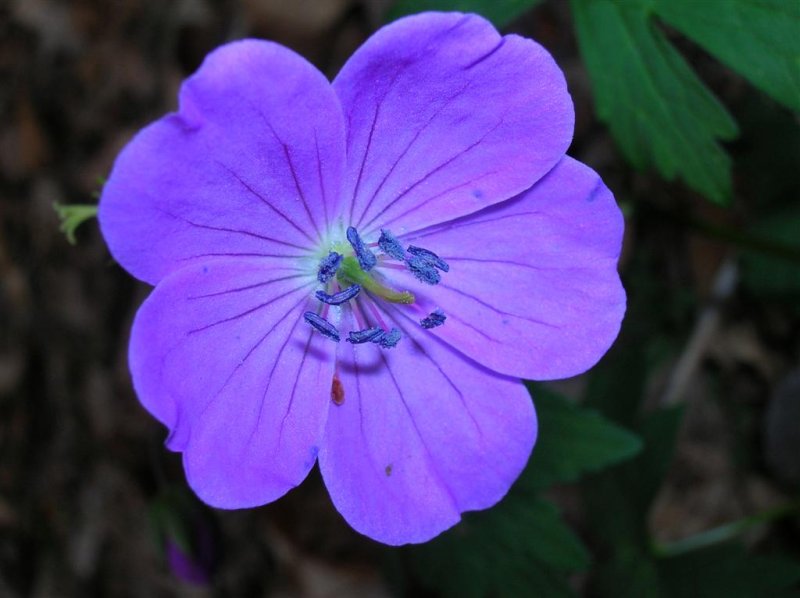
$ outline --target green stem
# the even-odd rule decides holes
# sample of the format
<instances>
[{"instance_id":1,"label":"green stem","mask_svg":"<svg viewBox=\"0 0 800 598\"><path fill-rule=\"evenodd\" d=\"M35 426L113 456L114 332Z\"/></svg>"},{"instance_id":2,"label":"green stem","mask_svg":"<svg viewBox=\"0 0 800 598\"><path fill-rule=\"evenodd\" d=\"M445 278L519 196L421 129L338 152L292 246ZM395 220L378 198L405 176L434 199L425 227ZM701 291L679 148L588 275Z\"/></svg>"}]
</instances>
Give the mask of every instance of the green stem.
<instances>
[{"instance_id":1,"label":"green stem","mask_svg":"<svg viewBox=\"0 0 800 598\"><path fill-rule=\"evenodd\" d=\"M666 558L682 555L700 549L730 540L752 528L790 516L800 511L800 501L778 507L726 524L708 530L671 543L656 545L653 550L657 556Z\"/></svg>"}]
</instances>

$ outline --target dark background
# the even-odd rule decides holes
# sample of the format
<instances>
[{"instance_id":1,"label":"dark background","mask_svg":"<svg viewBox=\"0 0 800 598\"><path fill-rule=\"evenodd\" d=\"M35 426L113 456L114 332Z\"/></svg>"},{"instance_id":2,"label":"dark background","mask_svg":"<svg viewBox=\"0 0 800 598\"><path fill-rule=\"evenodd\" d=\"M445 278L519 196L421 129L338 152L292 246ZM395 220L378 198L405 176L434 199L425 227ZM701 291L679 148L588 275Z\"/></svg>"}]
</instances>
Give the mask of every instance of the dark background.
<instances>
[{"instance_id":1,"label":"dark background","mask_svg":"<svg viewBox=\"0 0 800 598\"><path fill-rule=\"evenodd\" d=\"M252 511L210 512L185 493L180 458L163 449L164 430L137 403L126 368L126 345L133 313L150 289L134 281L111 260L93 220L81 227L74 247L61 234L53 203L92 203L121 146L141 127L175 107L178 86L216 45L245 36L273 39L298 51L331 77L357 46L380 24L385 5L367 0L105 1L12 0L0 6L0 596L250 596L386 596L399 587L418 588L412 571L397 568L396 555L350 530L330 504L317 474L277 503ZM626 213L628 223L621 267L632 304L621 342L634 343L651 358L646 371L644 409L680 403L687 405L674 459L647 519L654 539L665 543L791 503L800 482L800 319L798 254L773 245L769 222L800 199L800 128L796 119L676 33L671 39L741 124L741 136L727 147L734 159L735 200L730 208L717 208L682 185L630 169L603 124L596 120L589 81L579 55L566 2L549 1L514 22L509 29L536 39L551 51L566 73L578 117L571 154L599 171ZM754 553L768 549L799 558L797 510L771 523L752 527L738 538ZM190 585L169 567L164 551L174 512L198 549L207 581ZM577 487L563 487L550 492L589 547L602 553ZM590 571L571 580L579 593L597 593ZM581 396L585 379L558 384L560 392ZM396 565L386 577L387 558Z\"/></svg>"}]
</instances>

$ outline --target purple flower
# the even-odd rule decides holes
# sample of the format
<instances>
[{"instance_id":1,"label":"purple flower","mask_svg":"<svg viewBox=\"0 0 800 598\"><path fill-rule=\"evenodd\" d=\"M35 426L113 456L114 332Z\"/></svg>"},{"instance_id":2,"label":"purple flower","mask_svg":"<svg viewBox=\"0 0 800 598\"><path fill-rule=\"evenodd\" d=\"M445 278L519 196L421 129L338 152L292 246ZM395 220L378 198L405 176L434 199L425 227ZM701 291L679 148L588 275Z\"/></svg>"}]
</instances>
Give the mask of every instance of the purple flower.
<instances>
[{"instance_id":1,"label":"purple flower","mask_svg":"<svg viewBox=\"0 0 800 598\"><path fill-rule=\"evenodd\" d=\"M130 365L136 392L146 408L170 429L168 448L182 452L188 483L207 504L223 508L253 507L273 501L300 483L317 460L334 505L356 530L388 545L426 541L459 521L461 512L487 508L500 500L526 464L536 437L536 414L521 379L565 378L591 368L616 337L626 301L616 269L624 222L610 192L592 170L564 155L573 133L573 107L561 71L541 45L514 35L501 37L488 22L474 15L427 13L399 20L375 33L347 63L332 84L300 56L274 43L250 40L231 43L213 52L181 89L179 110L143 129L120 154L102 196L99 219L112 254L132 275L157 286L136 314L130 348Z\"/></svg>"},{"instance_id":2,"label":"purple flower","mask_svg":"<svg viewBox=\"0 0 800 598\"><path fill-rule=\"evenodd\" d=\"M173 539L166 539L165 554L168 565L173 574L178 578L187 583L195 585L209 585L211 580L208 569L189 554Z\"/></svg>"}]
</instances>

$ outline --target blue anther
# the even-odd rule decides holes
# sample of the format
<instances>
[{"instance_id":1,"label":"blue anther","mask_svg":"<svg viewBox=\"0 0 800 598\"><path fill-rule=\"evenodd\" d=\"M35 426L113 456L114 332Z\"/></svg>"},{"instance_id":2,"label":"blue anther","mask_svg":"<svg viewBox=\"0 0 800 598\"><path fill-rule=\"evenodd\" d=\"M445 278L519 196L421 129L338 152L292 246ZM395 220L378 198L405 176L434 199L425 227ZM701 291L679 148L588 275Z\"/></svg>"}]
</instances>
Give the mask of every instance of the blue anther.
<instances>
[{"instance_id":1,"label":"blue anther","mask_svg":"<svg viewBox=\"0 0 800 598\"><path fill-rule=\"evenodd\" d=\"M365 272L367 272L374 268L377 262L377 259L373 253L364 244L355 228L351 226L346 231L346 236L354 251L360 267Z\"/></svg>"},{"instance_id":2,"label":"blue anther","mask_svg":"<svg viewBox=\"0 0 800 598\"><path fill-rule=\"evenodd\" d=\"M310 311L304 313L304 320L317 330L324 336L336 342L340 342L340 335L335 326L315 313Z\"/></svg>"},{"instance_id":3,"label":"blue anther","mask_svg":"<svg viewBox=\"0 0 800 598\"><path fill-rule=\"evenodd\" d=\"M373 341L377 338L382 336L386 333L380 328L374 327L356 331L352 331L348 333L347 341L354 344L360 344Z\"/></svg>"},{"instance_id":4,"label":"blue anther","mask_svg":"<svg viewBox=\"0 0 800 598\"><path fill-rule=\"evenodd\" d=\"M429 262L426 258L419 256L413 256L406 262L412 274L419 280L430 285L435 285L439 283L441 279L441 277L434 265Z\"/></svg>"},{"instance_id":5,"label":"blue anther","mask_svg":"<svg viewBox=\"0 0 800 598\"><path fill-rule=\"evenodd\" d=\"M374 339L373 342L386 349L395 347L401 339L401 332L396 328L392 328L390 332L382 331L382 334Z\"/></svg>"},{"instance_id":6,"label":"blue anther","mask_svg":"<svg viewBox=\"0 0 800 598\"><path fill-rule=\"evenodd\" d=\"M319 266L317 277L320 283L325 283L333 277L341 264L343 257L342 255L335 252L330 252L326 257L322 259Z\"/></svg>"},{"instance_id":7,"label":"blue anther","mask_svg":"<svg viewBox=\"0 0 800 598\"><path fill-rule=\"evenodd\" d=\"M407 249L408 252L427 261L436 268L444 272L449 272L449 265L435 253L426 249L411 245Z\"/></svg>"},{"instance_id":8,"label":"blue anther","mask_svg":"<svg viewBox=\"0 0 800 598\"><path fill-rule=\"evenodd\" d=\"M372 327L365 329L356 331L352 331L348 333L347 341L354 344L360 344L370 342L377 344L383 348L392 348L396 346L400 340L402 335L397 328L392 328L389 332L377 327Z\"/></svg>"},{"instance_id":9,"label":"blue anther","mask_svg":"<svg viewBox=\"0 0 800 598\"><path fill-rule=\"evenodd\" d=\"M378 243L380 248L384 253L393 258L401 261L405 261L405 252L402 246L395 236L388 230L382 229Z\"/></svg>"},{"instance_id":10,"label":"blue anther","mask_svg":"<svg viewBox=\"0 0 800 598\"><path fill-rule=\"evenodd\" d=\"M431 329L439 326L443 324L446 320L446 316L441 309L436 309L429 315L424 318L420 321L422 328L427 329Z\"/></svg>"},{"instance_id":11,"label":"blue anther","mask_svg":"<svg viewBox=\"0 0 800 598\"><path fill-rule=\"evenodd\" d=\"M331 305L340 305L352 299L357 296L361 289L360 285L355 284L337 293L330 295L321 290L317 291L315 295L318 300Z\"/></svg>"}]
</instances>

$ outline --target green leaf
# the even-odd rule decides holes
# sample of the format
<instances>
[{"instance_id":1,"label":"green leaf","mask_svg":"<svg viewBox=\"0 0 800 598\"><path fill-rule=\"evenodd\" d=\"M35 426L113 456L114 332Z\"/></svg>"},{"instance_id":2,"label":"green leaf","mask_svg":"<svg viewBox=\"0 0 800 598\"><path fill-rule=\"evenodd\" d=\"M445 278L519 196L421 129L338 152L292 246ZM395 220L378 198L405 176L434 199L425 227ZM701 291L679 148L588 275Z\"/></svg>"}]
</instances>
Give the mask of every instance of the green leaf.
<instances>
[{"instance_id":1,"label":"green leaf","mask_svg":"<svg viewBox=\"0 0 800 598\"><path fill-rule=\"evenodd\" d=\"M673 458L677 437L684 411L683 405L655 411L645 419L639 429L645 447L637 457L589 481L589 487L598 483L598 488L589 490L590 510L594 507L597 525L602 527L602 534L606 536L623 535L648 545L646 530L646 520L647 514ZM627 521L617 520L614 516L625 517ZM621 511L613 516L608 515L617 510ZM615 531L614 526L620 527Z\"/></svg>"},{"instance_id":2,"label":"green leaf","mask_svg":"<svg viewBox=\"0 0 800 598\"><path fill-rule=\"evenodd\" d=\"M524 529L530 543L530 553L539 561L559 571L567 572L583 570L588 567L590 558L587 551L571 530L562 520L558 511L554 505L540 498L525 500L518 499L510 500L507 508L497 512L502 516L504 524L508 526L507 533L518 534L520 529Z\"/></svg>"},{"instance_id":3,"label":"green leaf","mask_svg":"<svg viewBox=\"0 0 800 598\"><path fill-rule=\"evenodd\" d=\"M670 596L685 598L712 596L724 596L728 598L749 598L755 596L773 596L777 592L788 588L800 580L800 564L785 557L772 556L750 555L739 544L724 544L686 553L678 557L663 559L658 562L658 569L662 583Z\"/></svg>"},{"instance_id":4,"label":"green leaf","mask_svg":"<svg viewBox=\"0 0 800 598\"><path fill-rule=\"evenodd\" d=\"M503 27L527 11L541 2L541 0L398 0L387 14L387 21L391 21L406 15L427 11L456 11L480 14L499 28Z\"/></svg>"},{"instance_id":5,"label":"green leaf","mask_svg":"<svg viewBox=\"0 0 800 598\"><path fill-rule=\"evenodd\" d=\"M564 577L565 572L585 569L589 563L589 555L578 539L562 521L555 507L542 499L528 496L517 489L498 506L486 511L466 514L461 523L428 543L402 549L415 578L427 589L434 589L443 596L503 596L526 595L573 596Z\"/></svg>"},{"instance_id":6,"label":"green leaf","mask_svg":"<svg viewBox=\"0 0 800 598\"><path fill-rule=\"evenodd\" d=\"M788 0L656 0L655 11L660 18L686 35L722 62L748 79L756 86L791 109L800 110L800 2Z\"/></svg>"},{"instance_id":7,"label":"green leaf","mask_svg":"<svg viewBox=\"0 0 800 598\"><path fill-rule=\"evenodd\" d=\"M579 45L592 81L599 119L606 121L626 158L635 166L642 169L656 167L668 179L679 177L712 200L721 203L728 201L731 195L730 160L718 141L734 138L738 127L725 109L699 79L653 21L650 3L643 0L620 2L609 0L571 0Z\"/></svg>"},{"instance_id":8,"label":"green leaf","mask_svg":"<svg viewBox=\"0 0 800 598\"><path fill-rule=\"evenodd\" d=\"M542 386L534 386L533 394L538 416L540 434L529 465L521 482L529 484L534 488L546 488L555 483L576 481L582 473L597 471L631 457L641 450L641 442L635 435L605 419L591 410L582 409Z\"/></svg>"},{"instance_id":9,"label":"green leaf","mask_svg":"<svg viewBox=\"0 0 800 598\"><path fill-rule=\"evenodd\" d=\"M649 415L644 421L639 431L645 444L645 448L637 459L625 464L626 473L631 496L634 502L633 506L643 521L653 501L673 460L678 435L685 411L683 404L661 409Z\"/></svg>"}]
</instances>

